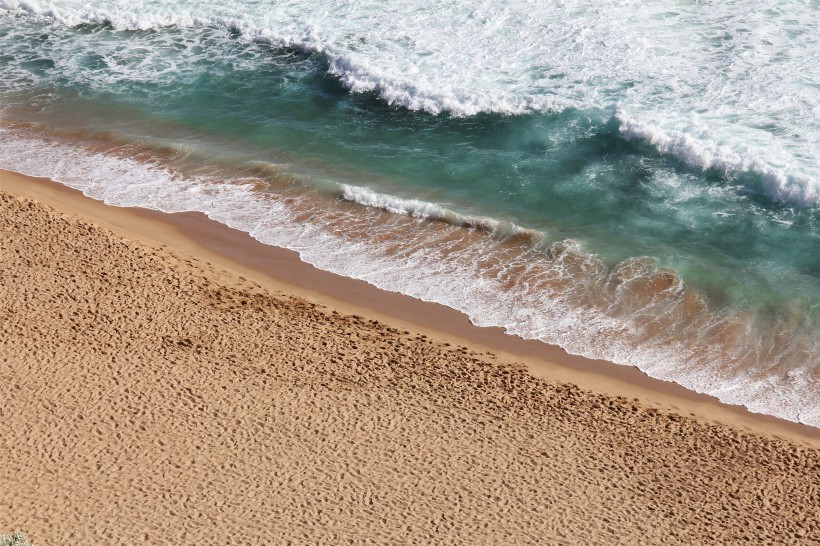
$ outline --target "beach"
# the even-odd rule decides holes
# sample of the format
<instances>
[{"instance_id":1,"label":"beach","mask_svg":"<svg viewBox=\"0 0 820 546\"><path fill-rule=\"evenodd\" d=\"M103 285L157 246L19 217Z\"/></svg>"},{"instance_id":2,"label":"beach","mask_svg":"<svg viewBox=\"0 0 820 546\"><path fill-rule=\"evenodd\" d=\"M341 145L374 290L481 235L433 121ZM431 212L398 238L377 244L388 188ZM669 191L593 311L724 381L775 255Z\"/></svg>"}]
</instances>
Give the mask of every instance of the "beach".
<instances>
[{"instance_id":1,"label":"beach","mask_svg":"<svg viewBox=\"0 0 820 546\"><path fill-rule=\"evenodd\" d=\"M752 413L650 378L631 368L569 357L556 348L472 326L455 311L332 276L201 216L109 207L56 184L3 171L0 175L0 316L0 392L5 402L0 408L0 532L23 531L34 544L369 543L567 543L686 544L700 543L807 544L820 537L820 435L816 429Z\"/></svg>"}]
</instances>

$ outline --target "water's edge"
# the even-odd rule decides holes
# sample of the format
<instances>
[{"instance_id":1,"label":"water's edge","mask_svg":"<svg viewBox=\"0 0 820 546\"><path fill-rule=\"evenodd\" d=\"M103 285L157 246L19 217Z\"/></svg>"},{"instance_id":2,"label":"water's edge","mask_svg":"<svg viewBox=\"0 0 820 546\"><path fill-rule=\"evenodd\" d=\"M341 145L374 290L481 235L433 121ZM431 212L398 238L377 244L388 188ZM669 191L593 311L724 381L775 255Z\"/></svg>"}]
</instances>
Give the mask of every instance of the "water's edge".
<instances>
[{"instance_id":1,"label":"water's edge","mask_svg":"<svg viewBox=\"0 0 820 546\"><path fill-rule=\"evenodd\" d=\"M180 236L207 252L207 259L223 267L238 266L241 274L264 285L266 276L275 282L270 287L280 291L283 285L292 288L292 294L312 299L321 294L319 301L343 312L361 314L411 329L458 344L506 355L510 362L524 363L535 376L572 384L596 392L642 400L654 406L721 425L735 427L820 448L820 429L766 414L752 412L740 405L727 404L710 395L693 392L675 383L651 378L635 366L624 366L567 353L558 346L505 333L501 328L477 326L459 311L395 292L386 291L366 282L321 270L302 260L295 251L261 242L242 231L233 229L198 212L170 213L139 207L122 207L103 203L75 189L46 177L36 177L0 168L0 190L27 195L70 211L80 202L91 200L91 209L79 208L94 217L94 207L112 207L125 209L126 217L117 216L117 226L174 248ZM139 229L143 222L155 222L173 229L153 229L145 234ZM18 178L8 187L2 188L3 174Z\"/></svg>"},{"instance_id":2,"label":"water's edge","mask_svg":"<svg viewBox=\"0 0 820 546\"><path fill-rule=\"evenodd\" d=\"M166 171L134 161L97 154L75 153L68 155L58 147L30 140L23 144L30 156L41 158L28 168L2 163L0 167L27 175L45 177L82 192L86 196L114 206L139 207L168 213L194 211L203 213L214 221L246 233L262 243L295 251L303 261L325 271L364 281L380 289L399 293L424 301L443 305L464 313L475 326L503 328L508 334L559 346L567 352L595 360L605 360L621 365L634 366L653 378L676 383L693 392L714 396L723 403L742 406L752 411L820 428L820 394L809 374L788 374L780 379L788 384L729 376L724 384L718 383L712 371L687 369L672 347L670 359L662 358L652 347L596 347L588 341L601 326L593 316L587 317L591 324L585 325L556 302L534 301L531 306L550 314L551 323L566 331L577 344L558 343L556 332L542 332L544 336L534 336L530 318L515 315L520 312L518 303L499 300L496 286L478 284L470 271L448 269L445 264L440 271L407 265L397 267L396 260L386 259L367 245L352 245L340 250L340 241L319 231L313 225L295 222L283 201L260 200L250 186L225 184L215 187L193 180L176 180ZM368 263L369 274L362 274L360 263ZM50 158L49 153L58 155L60 159ZM585 327L590 328L589 332L579 331Z\"/></svg>"}]
</instances>

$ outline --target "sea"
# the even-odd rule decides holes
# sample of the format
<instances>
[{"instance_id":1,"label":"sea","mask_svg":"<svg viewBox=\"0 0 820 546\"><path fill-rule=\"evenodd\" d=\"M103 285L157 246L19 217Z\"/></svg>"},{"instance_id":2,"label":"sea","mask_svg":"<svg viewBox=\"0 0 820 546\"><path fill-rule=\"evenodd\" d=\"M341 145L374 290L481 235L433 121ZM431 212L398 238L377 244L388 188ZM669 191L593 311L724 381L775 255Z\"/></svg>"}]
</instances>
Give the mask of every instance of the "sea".
<instances>
[{"instance_id":1,"label":"sea","mask_svg":"<svg viewBox=\"0 0 820 546\"><path fill-rule=\"evenodd\" d=\"M636 367L650 375L755 411L820 428L820 3L816 0L459 0L63 0L0 0L0 168L51 178L108 204L168 211L200 211L267 244L288 248L319 268L462 311L477 325L503 327L510 334L558 345L570 353Z\"/></svg>"}]
</instances>

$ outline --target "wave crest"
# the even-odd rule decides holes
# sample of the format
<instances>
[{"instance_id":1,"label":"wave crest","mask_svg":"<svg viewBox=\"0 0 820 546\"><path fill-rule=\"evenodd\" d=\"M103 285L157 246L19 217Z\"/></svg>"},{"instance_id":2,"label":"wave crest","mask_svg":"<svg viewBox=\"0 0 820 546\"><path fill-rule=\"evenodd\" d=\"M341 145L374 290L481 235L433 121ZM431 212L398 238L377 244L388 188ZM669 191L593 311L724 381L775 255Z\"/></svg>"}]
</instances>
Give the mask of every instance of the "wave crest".
<instances>
[{"instance_id":1,"label":"wave crest","mask_svg":"<svg viewBox=\"0 0 820 546\"><path fill-rule=\"evenodd\" d=\"M707 140L703 140L679 131L668 131L635 119L623 112L618 112L615 117L620 124L619 132L626 141L644 140L653 146L659 153L671 156L694 168L704 171L715 169L723 175L731 177L740 174L753 174L759 181L759 187L746 187L752 191L758 191L779 202L811 208L820 207L820 184L815 180L800 174L795 174L773 166L758 157L744 157L728 148Z\"/></svg>"}]
</instances>

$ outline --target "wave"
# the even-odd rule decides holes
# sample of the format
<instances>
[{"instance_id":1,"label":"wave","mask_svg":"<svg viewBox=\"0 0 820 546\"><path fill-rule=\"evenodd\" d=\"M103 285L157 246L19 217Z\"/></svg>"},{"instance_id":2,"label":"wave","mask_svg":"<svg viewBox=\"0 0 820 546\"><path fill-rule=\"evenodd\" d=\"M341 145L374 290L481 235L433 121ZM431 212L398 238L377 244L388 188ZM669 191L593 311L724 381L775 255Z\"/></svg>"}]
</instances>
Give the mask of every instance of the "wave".
<instances>
[{"instance_id":1,"label":"wave","mask_svg":"<svg viewBox=\"0 0 820 546\"><path fill-rule=\"evenodd\" d=\"M452 226L486 232L501 239L508 240L525 241L532 246L542 243L546 240L546 235L540 231L522 227L510 222L502 221L484 216L463 215L451 209L438 204L414 199L404 199L396 196L375 192L367 188L338 183L341 199L361 205L376 208L390 213L410 216L421 220L445 223Z\"/></svg>"},{"instance_id":2,"label":"wave","mask_svg":"<svg viewBox=\"0 0 820 546\"><path fill-rule=\"evenodd\" d=\"M715 170L728 179L743 173L746 190L762 193L779 202L804 207L820 207L820 185L816 149L820 128L815 121L820 99L805 76L820 67L808 52L819 45L809 27L797 29L791 41L780 39L778 19L762 24L756 33L772 42L772 55L760 55L746 39L746 10L724 6L713 20L701 10L683 11L668 26L652 15L659 7L649 4L628 17L610 18L609 6L597 13L562 5L538 8L514 2L504 9L481 1L473 8L422 0L389 10L370 10L355 3L340 3L336 14L321 10L310 0L296 0L276 7L211 0L181 4L147 1L138 10L129 2L41 2L37 0L0 0L0 10L67 29L96 25L116 31L145 31L218 29L228 39L296 50L326 58L325 70L352 92L371 92L389 105L430 113L464 117L485 114L520 116L574 110L600 113L603 123L612 111L625 140L646 140L659 152L701 170ZM185 57L174 63L168 54L145 57L144 46L155 47L164 38L152 35L150 43L136 45L134 54L123 54L118 46L104 54L110 61L106 69L94 71L72 65L70 59L85 57L65 44L76 38L64 36L54 54L64 56L53 69L83 86L98 79L103 92L116 81L157 82L164 88L187 76L194 82L200 62L220 56L228 66L248 61L224 54L228 41L207 41L208 54L196 53L202 46L198 36L185 36ZM731 43L696 42L682 50L678 44L692 40L691 28L719 28ZM26 70L8 70L16 86L31 76ZM107 44L97 41L85 44L84 54L95 53ZM561 25L538 23L553 10ZM691 128L694 111L700 120L698 129ZM265 54L259 53L252 62L264 63Z\"/></svg>"},{"instance_id":3,"label":"wave","mask_svg":"<svg viewBox=\"0 0 820 546\"><path fill-rule=\"evenodd\" d=\"M352 220L359 229L337 224L347 218L297 197L284 199L261 189L258 181L224 182L222 178L184 176L159 165L89 150L11 128L0 128L0 168L51 178L111 205L144 207L167 212L200 211L219 222L248 233L264 243L296 250L303 260L320 268L462 311L478 326L503 326L508 333L559 345L571 353L637 366L653 377L676 382L693 390L714 395L724 402L744 405L752 410L820 427L820 393L812 370L820 366L817 336L800 334L801 311L795 310L773 323L749 310L737 312L714 311L671 270L660 268L652 258L632 258L610 267L573 241L560 241L533 246L531 237L486 237L505 232L499 221L461 215L443 206L378 193L348 185L338 185L338 197L363 208ZM382 210L398 220L378 221ZM440 227L429 231L426 219Z\"/></svg>"},{"instance_id":4,"label":"wave","mask_svg":"<svg viewBox=\"0 0 820 546\"><path fill-rule=\"evenodd\" d=\"M536 111L559 111L578 104L574 101L553 97L499 95L493 91L442 85L440 81L426 78L409 78L392 68L387 70L360 53L329 40L308 24L288 22L281 24L260 25L255 18L240 12L231 16L219 15L197 15L165 7L137 12L112 8L90 9L85 6L74 8L55 4L21 0L0 0L0 10L19 15L24 14L67 27L101 25L119 31L145 31L167 29L207 28L224 30L245 41L268 44L278 48L292 49L309 54L322 54L328 59L328 72L337 77L342 84L352 92L373 92L386 103L412 110L439 114L445 112L458 116L467 116L489 112L511 115L518 115Z\"/></svg>"},{"instance_id":5,"label":"wave","mask_svg":"<svg viewBox=\"0 0 820 546\"><path fill-rule=\"evenodd\" d=\"M712 141L697 138L680 131L668 131L633 118L624 112L618 112L615 117L620 124L619 130L625 141L644 140L653 146L659 153L673 157L692 167L703 171L716 170L726 177L733 177L744 174L753 174L759 181L759 186L746 187L747 191L760 192L779 202L809 208L820 208L820 181L801 174L791 173L787 170L774 167L758 157L745 157L724 146L720 146Z\"/></svg>"}]
</instances>

